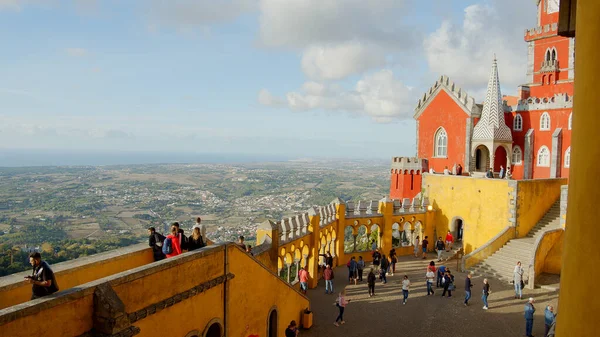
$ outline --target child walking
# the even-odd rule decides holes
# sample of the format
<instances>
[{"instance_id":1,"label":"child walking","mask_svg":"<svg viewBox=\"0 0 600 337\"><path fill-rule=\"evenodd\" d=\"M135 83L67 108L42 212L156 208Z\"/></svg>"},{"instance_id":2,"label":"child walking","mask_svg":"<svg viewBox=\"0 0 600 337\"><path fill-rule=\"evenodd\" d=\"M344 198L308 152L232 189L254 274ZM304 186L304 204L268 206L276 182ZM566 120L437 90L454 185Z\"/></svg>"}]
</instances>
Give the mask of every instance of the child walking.
<instances>
[{"instance_id":1,"label":"child walking","mask_svg":"<svg viewBox=\"0 0 600 337\"><path fill-rule=\"evenodd\" d=\"M346 291L345 289L340 292L340 293L337 300L336 301L336 305L339 309L339 313L334 324L335 326L339 326L340 324L344 324L345 322L343 319L344 310L346 306L350 301L350 299L346 299Z\"/></svg>"},{"instance_id":2,"label":"child walking","mask_svg":"<svg viewBox=\"0 0 600 337\"><path fill-rule=\"evenodd\" d=\"M409 293L410 282L407 275L405 275L403 280L402 283L403 301L403 305L405 305L407 301Z\"/></svg>"}]
</instances>

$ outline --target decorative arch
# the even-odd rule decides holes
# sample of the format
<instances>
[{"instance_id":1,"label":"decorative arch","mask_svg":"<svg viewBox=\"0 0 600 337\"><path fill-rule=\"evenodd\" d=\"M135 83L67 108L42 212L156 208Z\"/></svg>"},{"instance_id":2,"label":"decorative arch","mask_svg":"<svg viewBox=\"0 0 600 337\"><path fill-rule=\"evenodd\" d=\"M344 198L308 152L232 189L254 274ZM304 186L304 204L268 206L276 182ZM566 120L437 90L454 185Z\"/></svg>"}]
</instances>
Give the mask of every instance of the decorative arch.
<instances>
[{"instance_id":1,"label":"decorative arch","mask_svg":"<svg viewBox=\"0 0 600 337\"><path fill-rule=\"evenodd\" d=\"M557 53L556 48L553 47L551 53L551 61L556 61L557 59Z\"/></svg>"},{"instance_id":2,"label":"decorative arch","mask_svg":"<svg viewBox=\"0 0 600 337\"><path fill-rule=\"evenodd\" d=\"M223 337L224 335L224 331L222 322L220 318L214 318L208 322L203 332L202 337Z\"/></svg>"},{"instance_id":3,"label":"decorative arch","mask_svg":"<svg viewBox=\"0 0 600 337\"><path fill-rule=\"evenodd\" d=\"M487 172L490 166L490 150L485 144L480 144L473 148L473 155L475 158L475 171L480 172Z\"/></svg>"},{"instance_id":4,"label":"decorative arch","mask_svg":"<svg viewBox=\"0 0 600 337\"><path fill-rule=\"evenodd\" d=\"M402 239L401 238L402 246L411 246L413 245L412 238L412 224L409 222L405 222L403 226Z\"/></svg>"},{"instance_id":5,"label":"decorative arch","mask_svg":"<svg viewBox=\"0 0 600 337\"><path fill-rule=\"evenodd\" d=\"M400 247L401 245L402 239L401 241L402 234L400 230L400 224L398 223L394 223L392 226L392 246L393 248Z\"/></svg>"},{"instance_id":6,"label":"decorative arch","mask_svg":"<svg viewBox=\"0 0 600 337\"><path fill-rule=\"evenodd\" d=\"M369 237L367 233L368 232L367 227L366 225L361 225L358 227L356 239L355 251L359 252L363 252L371 250Z\"/></svg>"},{"instance_id":7,"label":"decorative arch","mask_svg":"<svg viewBox=\"0 0 600 337\"><path fill-rule=\"evenodd\" d=\"M544 74L543 76L542 74L542 82L541 80L542 85L545 85L546 83L546 77L548 77Z\"/></svg>"},{"instance_id":8,"label":"decorative arch","mask_svg":"<svg viewBox=\"0 0 600 337\"><path fill-rule=\"evenodd\" d=\"M554 76L553 74L549 74L548 77L548 84L553 84Z\"/></svg>"},{"instance_id":9,"label":"decorative arch","mask_svg":"<svg viewBox=\"0 0 600 337\"><path fill-rule=\"evenodd\" d=\"M465 223L464 222L464 218L460 216L454 216L451 221L449 225L449 229L453 236L456 243L457 242L462 241L463 237Z\"/></svg>"},{"instance_id":10,"label":"decorative arch","mask_svg":"<svg viewBox=\"0 0 600 337\"><path fill-rule=\"evenodd\" d=\"M189 332L184 336L187 337L200 337L201 335L200 331L196 330L193 330Z\"/></svg>"},{"instance_id":11,"label":"decorative arch","mask_svg":"<svg viewBox=\"0 0 600 337\"><path fill-rule=\"evenodd\" d=\"M542 167L549 167L550 165L550 151L547 146L543 146L538 150L537 157L537 166Z\"/></svg>"},{"instance_id":12,"label":"decorative arch","mask_svg":"<svg viewBox=\"0 0 600 337\"><path fill-rule=\"evenodd\" d=\"M521 115L517 113L514 118L513 121L513 130L518 131L522 131L523 125L523 120Z\"/></svg>"},{"instance_id":13,"label":"decorative arch","mask_svg":"<svg viewBox=\"0 0 600 337\"><path fill-rule=\"evenodd\" d=\"M344 241L343 239L344 247L344 252L346 253L350 253L355 251L355 243L354 228L351 226L346 226L344 230Z\"/></svg>"},{"instance_id":14,"label":"decorative arch","mask_svg":"<svg viewBox=\"0 0 600 337\"><path fill-rule=\"evenodd\" d=\"M551 128L551 122L550 115L547 113L549 112L545 112L541 115L540 122L540 130L543 131L549 131Z\"/></svg>"},{"instance_id":15,"label":"decorative arch","mask_svg":"<svg viewBox=\"0 0 600 337\"><path fill-rule=\"evenodd\" d=\"M513 165L522 165L522 152L521 148L517 145L516 144L513 148L512 156L511 160Z\"/></svg>"},{"instance_id":16,"label":"decorative arch","mask_svg":"<svg viewBox=\"0 0 600 337\"><path fill-rule=\"evenodd\" d=\"M272 306L267 316L267 321L266 328L267 326L266 336L271 337L277 337L278 330L278 313L277 306Z\"/></svg>"},{"instance_id":17,"label":"decorative arch","mask_svg":"<svg viewBox=\"0 0 600 337\"><path fill-rule=\"evenodd\" d=\"M443 127L439 127L437 131L435 132L434 141L434 157L447 157L448 151L448 136L446 131Z\"/></svg>"},{"instance_id":18,"label":"decorative arch","mask_svg":"<svg viewBox=\"0 0 600 337\"><path fill-rule=\"evenodd\" d=\"M551 60L551 55L550 48L547 48L545 55L545 58L546 62L552 61Z\"/></svg>"},{"instance_id":19,"label":"decorative arch","mask_svg":"<svg viewBox=\"0 0 600 337\"><path fill-rule=\"evenodd\" d=\"M369 234L368 238L369 240L369 245L374 239L378 249L379 248L381 247L381 227L377 224L373 224L368 232Z\"/></svg>"},{"instance_id":20,"label":"decorative arch","mask_svg":"<svg viewBox=\"0 0 600 337\"><path fill-rule=\"evenodd\" d=\"M571 147L570 146L566 149L564 157L564 167L569 169L570 165Z\"/></svg>"},{"instance_id":21,"label":"decorative arch","mask_svg":"<svg viewBox=\"0 0 600 337\"><path fill-rule=\"evenodd\" d=\"M421 241L423 240L424 236L422 223L420 221L416 221L414 228L414 232L413 234L414 238L413 239L419 236Z\"/></svg>"}]
</instances>

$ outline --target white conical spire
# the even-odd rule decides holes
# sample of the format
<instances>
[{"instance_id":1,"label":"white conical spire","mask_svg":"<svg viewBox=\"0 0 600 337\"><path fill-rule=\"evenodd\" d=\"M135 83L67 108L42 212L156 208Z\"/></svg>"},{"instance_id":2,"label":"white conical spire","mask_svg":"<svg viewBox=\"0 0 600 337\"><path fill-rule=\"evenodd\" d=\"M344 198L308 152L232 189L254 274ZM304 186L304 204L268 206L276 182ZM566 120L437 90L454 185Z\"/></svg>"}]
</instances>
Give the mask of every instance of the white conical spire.
<instances>
[{"instance_id":1,"label":"white conical spire","mask_svg":"<svg viewBox=\"0 0 600 337\"><path fill-rule=\"evenodd\" d=\"M504 117L503 102L500 86L497 63L495 54L488 82L487 91L482 113L481 118L474 129L473 139L508 141L512 141L512 135L510 129L506 126Z\"/></svg>"}]
</instances>

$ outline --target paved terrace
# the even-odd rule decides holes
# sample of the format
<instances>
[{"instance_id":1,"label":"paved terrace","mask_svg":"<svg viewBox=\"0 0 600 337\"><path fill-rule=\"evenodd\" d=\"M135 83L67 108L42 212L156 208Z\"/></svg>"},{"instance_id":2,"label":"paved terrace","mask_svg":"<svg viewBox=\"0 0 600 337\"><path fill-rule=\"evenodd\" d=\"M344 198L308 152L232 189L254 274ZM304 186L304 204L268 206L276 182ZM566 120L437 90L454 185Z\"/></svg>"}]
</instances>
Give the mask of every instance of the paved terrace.
<instances>
[{"instance_id":1,"label":"paved terrace","mask_svg":"<svg viewBox=\"0 0 600 337\"><path fill-rule=\"evenodd\" d=\"M415 259L414 257L399 257L395 276L388 276L388 284L376 283L375 296L369 299L365 271L363 283L348 285L346 266L335 268L334 295L325 295L324 281L320 281L319 287L308 291L314 316L314 326L301 332L301 336L367 336L375 334L383 336L396 336L401 333L406 336L450 336L455 337L478 336L505 337L525 335L525 323L523 315L524 305L528 297L534 297L536 301L536 309L533 336L544 336L544 321L543 314L546 304L553 304L556 310L558 298L558 292L541 289L530 290L524 289L523 300L514 300L514 290L512 285L489 279L492 292L488 298L489 310L483 310L481 296L483 277L472 277L474 285L469 307L463 306L465 273L457 272L456 259L445 263L455 276L456 291L451 298L441 298L442 288L435 289L435 296L427 296L425 281L426 268L430 260ZM342 286L347 286L348 297L352 300L346 308L344 316L346 324L335 327L333 323L339 311L334 305L335 299ZM404 274L408 275L412 283L407 305L402 305L401 281Z\"/></svg>"}]
</instances>

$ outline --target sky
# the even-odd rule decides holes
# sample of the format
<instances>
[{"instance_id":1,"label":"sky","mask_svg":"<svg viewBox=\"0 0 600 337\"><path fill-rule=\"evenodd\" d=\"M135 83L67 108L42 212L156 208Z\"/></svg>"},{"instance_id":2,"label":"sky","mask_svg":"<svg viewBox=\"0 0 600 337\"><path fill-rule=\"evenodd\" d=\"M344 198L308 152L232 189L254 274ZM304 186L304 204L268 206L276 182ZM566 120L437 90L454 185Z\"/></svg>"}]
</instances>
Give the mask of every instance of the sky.
<instances>
[{"instance_id":1,"label":"sky","mask_svg":"<svg viewBox=\"0 0 600 337\"><path fill-rule=\"evenodd\" d=\"M443 74L481 101L494 55L498 58L503 94L514 94L518 85L526 82L527 44L523 41L524 29L536 26L536 1L504 0L171 0L0 0L0 149L17 149L221 153L299 157L385 158L416 155L414 109L419 98Z\"/></svg>"}]
</instances>

